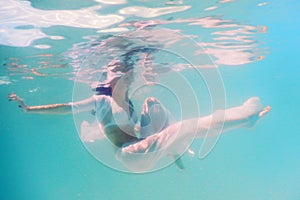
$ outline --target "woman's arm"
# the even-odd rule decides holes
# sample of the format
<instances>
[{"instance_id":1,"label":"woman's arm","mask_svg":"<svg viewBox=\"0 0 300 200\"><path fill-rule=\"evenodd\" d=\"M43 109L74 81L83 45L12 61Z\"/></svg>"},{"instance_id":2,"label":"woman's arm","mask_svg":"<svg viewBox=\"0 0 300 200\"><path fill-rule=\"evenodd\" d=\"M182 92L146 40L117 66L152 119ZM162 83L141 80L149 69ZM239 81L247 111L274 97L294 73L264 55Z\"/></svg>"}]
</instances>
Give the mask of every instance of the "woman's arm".
<instances>
[{"instance_id":1,"label":"woman's arm","mask_svg":"<svg viewBox=\"0 0 300 200\"><path fill-rule=\"evenodd\" d=\"M69 114L73 112L79 113L78 112L88 111L94 109L95 102L95 98L92 97L88 99L81 101L69 103L52 104L35 106L29 106L25 104L24 100L15 94L10 94L9 96L9 100L12 101L16 101L19 103L19 107L24 110L24 111L29 113L46 114Z\"/></svg>"}]
</instances>

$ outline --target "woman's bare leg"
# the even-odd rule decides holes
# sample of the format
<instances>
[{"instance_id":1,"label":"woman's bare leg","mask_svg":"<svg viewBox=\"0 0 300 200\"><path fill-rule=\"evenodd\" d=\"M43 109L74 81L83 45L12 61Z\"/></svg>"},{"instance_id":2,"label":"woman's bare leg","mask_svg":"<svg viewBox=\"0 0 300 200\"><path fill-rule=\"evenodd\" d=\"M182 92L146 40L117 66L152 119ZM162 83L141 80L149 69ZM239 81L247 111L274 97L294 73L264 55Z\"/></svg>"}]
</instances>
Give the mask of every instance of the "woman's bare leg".
<instances>
[{"instance_id":1,"label":"woman's bare leg","mask_svg":"<svg viewBox=\"0 0 300 200\"><path fill-rule=\"evenodd\" d=\"M140 141L122 148L117 153L117 159L130 169L134 171L144 171L150 169L161 159L166 156L175 155L180 155L187 150L187 148L192 140L196 138L201 138L209 136L217 136L216 133L220 134L233 129L252 126L270 111L271 107L270 106L264 107L261 104L259 98L254 97L247 100L243 105L224 110L216 111L211 115L204 117L188 119L172 124L158 133L152 135ZM215 129L218 131L210 131ZM210 133L214 134L208 135Z\"/></svg>"}]
</instances>

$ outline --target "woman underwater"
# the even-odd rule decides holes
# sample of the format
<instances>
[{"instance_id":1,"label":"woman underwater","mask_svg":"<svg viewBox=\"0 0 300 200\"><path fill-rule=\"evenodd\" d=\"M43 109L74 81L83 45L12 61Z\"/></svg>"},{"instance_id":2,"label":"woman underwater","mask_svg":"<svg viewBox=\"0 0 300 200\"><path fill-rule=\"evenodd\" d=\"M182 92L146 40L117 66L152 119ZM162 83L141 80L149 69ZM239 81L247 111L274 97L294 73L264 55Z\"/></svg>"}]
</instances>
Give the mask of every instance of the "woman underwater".
<instances>
[{"instance_id":1,"label":"woman underwater","mask_svg":"<svg viewBox=\"0 0 300 200\"><path fill-rule=\"evenodd\" d=\"M91 97L82 101L59 104L55 104L35 106L29 106L19 97L15 94L10 94L9 99L18 102L20 108L29 113L50 114L64 114L92 111L95 116L105 135L116 148L116 156L119 161L129 169L135 172L144 172L153 168L160 159L167 156L172 156L176 162L177 166L184 168L179 158L187 149L191 141L196 138L204 138L209 130L220 130L222 133L234 129L244 127L251 127L255 125L257 121L270 111L271 106L263 107L258 97L252 97L240 106L216 111L209 116L187 119L178 122L172 123L170 113L156 98L150 97L145 100L143 106L139 125L138 123L138 117L131 102L128 97L128 90L130 82L130 78L126 77L115 77L105 83L100 85L95 89L97 93ZM216 137L220 133L215 133Z\"/></svg>"},{"instance_id":2,"label":"woman underwater","mask_svg":"<svg viewBox=\"0 0 300 200\"><path fill-rule=\"evenodd\" d=\"M130 170L136 172L145 172L152 169L162 158L171 156L176 162L177 166L184 168L179 158L187 150L193 139L202 138L209 136L217 136L221 133L234 129L244 127L252 127L255 123L271 110L271 106L263 107L258 97L249 98L245 103L239 106L223 110L219 110L207 116L187 119L177 122L173 121L170 113L155 97L149 97L145 99L140 116L140 120L128 95L129 86L132 82L132 71L134 63L141 62L151 62L151 55L153 52L153 48L142 48L127 50L120 58L122 59L112 61L107 67L107 80L98 84L95 88L96 94L87 99L80 101L67 103L33 106L29 106L19 97L15 94L10 95L8 99L19 102L19 107L28 113L51 114L69 114L90 111L95 115L98 127L91 131L103 132L106 137L116 148L116 158L125 166ZM110 44L124 44L119 41L114 43L110 41Z\"/></svg>"}]
</instances>

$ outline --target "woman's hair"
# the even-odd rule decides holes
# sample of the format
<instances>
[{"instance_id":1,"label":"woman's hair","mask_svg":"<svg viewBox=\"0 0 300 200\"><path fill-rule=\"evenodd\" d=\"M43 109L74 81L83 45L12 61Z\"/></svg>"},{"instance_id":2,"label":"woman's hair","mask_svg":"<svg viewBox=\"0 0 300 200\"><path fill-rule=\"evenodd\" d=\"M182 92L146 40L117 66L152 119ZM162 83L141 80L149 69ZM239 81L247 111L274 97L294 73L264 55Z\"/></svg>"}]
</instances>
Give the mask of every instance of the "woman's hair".
<instances>
[{"instance_id":1,"label":"woman's hair","mask_svg":"<svg viewBox=\"0 0 300 200\"><path fill-rule=\"evenodd\" d=\"M101 84L97 86L94 90L95 90L97 95L103 95L112 96L112 90L111 86L106 84L104 85Z\"/></svg>"},{"instance_id":2,"label":"woman's hair","mask_svg":"<svg viewBox=\"0 0 300 200\"><path fill-rule=\"evenodd\" d=\"M103 82L98 83L96 87L92 89L96 92L97 95L103 95L112 96L112 92L113 88L111 87L122 77L117 76L116 77L110 78L110 79Z\"/></svg>"}]
</instances>

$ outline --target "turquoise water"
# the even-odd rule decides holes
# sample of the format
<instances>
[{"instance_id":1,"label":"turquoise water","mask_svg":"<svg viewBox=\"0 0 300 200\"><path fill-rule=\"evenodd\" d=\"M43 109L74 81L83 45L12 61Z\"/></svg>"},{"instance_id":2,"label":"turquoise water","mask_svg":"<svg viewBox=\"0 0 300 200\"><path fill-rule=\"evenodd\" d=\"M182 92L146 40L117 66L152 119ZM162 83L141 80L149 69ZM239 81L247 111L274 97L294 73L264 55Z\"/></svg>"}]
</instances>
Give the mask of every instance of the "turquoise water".
<instances>
[{"instance_id":1,"label":"turquoise water","mask_svg":"<svg viewBox=\"0 0 300 200\"><path fill-rule=\"evenodd\" d=\"M299 72L298 47L300 43L298 22L300 5L298 1L221 1L217 2L203 1L197 3L193 1L132 1L121 4L108 4L109 1L31 1L31 5L26 1L1 1L0 34L1 67L0 72L1 110L0 139L1 171L0 176L1 184L0 191L1 199L159 199L290 199L295 200L300 199L299 127L297 126L299 109ZM156 23L154 30L168 29L151 42L157 47L167 39L183 41L173 30L189 36L202 45L213 61L218 65L225 86L227 107L239 105L249 97L259 96L264 104L272 106L272 111L252 129L243 129L235 130L221 137L211 153L203 159L186 155L182 158L186 168L182 172L173 165L148 174L134 174L121 172L110 168L95 159L87 150L78 136L72 115L61 116L29 114L24 113L12 102L7 102L7 95L13 92L25 99L28 104L33 105L72 101L75 76L84 83L89 77L88 73L78 77L78 69L85 57L92 52L94 38L105 42L108 36L107 29L118 28L108 34L120 34L137 29L133 22L141 22L145 23ZM186 70L182 70L195 90L198 100L202 98L198 77ZM163 60L178 69L175 64L181 62L168 54L157 54L156 62ZM138 12L143 8L127 9L133 6L140 6L154 9ZM83 14L77 10L89 7ZM196 141L194 149L197 154L198 147ZM105 52L114 47L106 46ZM167 10L157 9L167 7L172 7ZM108 16L105 21L99 16ZM156 76L154 72L150 77ZM152 34L150 39L156 35Z\"/></svg>"}]
</instances>

